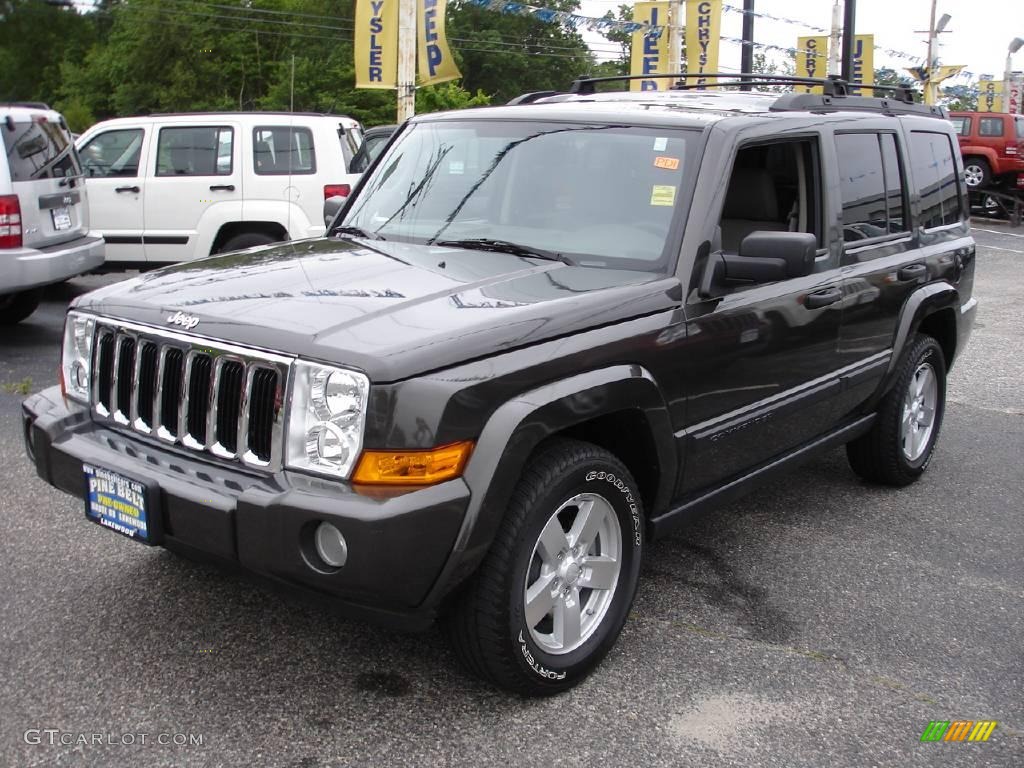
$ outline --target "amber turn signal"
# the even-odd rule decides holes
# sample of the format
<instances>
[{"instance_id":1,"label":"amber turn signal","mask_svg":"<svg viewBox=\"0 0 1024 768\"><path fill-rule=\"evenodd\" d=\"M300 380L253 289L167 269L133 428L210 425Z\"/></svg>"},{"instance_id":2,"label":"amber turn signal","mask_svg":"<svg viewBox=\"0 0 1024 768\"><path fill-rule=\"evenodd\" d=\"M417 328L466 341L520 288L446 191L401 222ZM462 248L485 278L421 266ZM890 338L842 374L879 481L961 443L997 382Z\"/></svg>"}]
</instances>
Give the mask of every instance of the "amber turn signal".
<instances>
[{"instance_id":1,"label":"amber turn signal","mask_svg":"<svg viewBox=\"0 0 1024 768\"><path fill-rule=\"evenodd\" d=\"M460 476L475 444L471 441L464 441L422 451L385 451L363 450L351 480L353 484L380 485L428 485L443 482Z\"/></svg>"}]
</instances>

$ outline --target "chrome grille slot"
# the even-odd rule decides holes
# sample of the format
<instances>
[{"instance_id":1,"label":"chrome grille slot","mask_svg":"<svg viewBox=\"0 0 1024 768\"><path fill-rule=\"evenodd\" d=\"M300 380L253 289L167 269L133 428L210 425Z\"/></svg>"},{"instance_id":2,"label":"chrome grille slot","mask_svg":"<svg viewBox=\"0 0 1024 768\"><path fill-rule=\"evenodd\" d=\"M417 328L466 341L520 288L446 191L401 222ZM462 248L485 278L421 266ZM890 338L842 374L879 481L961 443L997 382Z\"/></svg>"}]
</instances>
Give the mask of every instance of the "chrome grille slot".
<instances>
[{"instance_id":1,"label":"chrome grille slot","mask_svg":"<svg viewBox=\"0 0 1024 768\"><path fill-rule=\"evenodd\" d=\"M245 379L245 369L242 363L232 360L225 360L220 367L215 408L215 439L224 452L234 456L238 450L238 423L241 411L242 398Z\"/></svg>"},{"instance_id":2,"label":"chrome grille slot","mask_svg":"<svg viewBox=\"0 0 1024 768\"><path fill-rule=\"evenodd\" d=\"M184 367L185 355L181 349L170 348L165 350L161 382L160 424L162 432L161 436L175 438L179 435L179 411L181 406L184 375Z\"/></svg>"},{"instance_id":3,"label":"chrome grille slot","mask_svg":"<svg viewBox=\"0 0 1024 768\"><path fill-rule=\"evenodd\" d=\"M283 440L283 395L292 358L147 326L98 319L92 389L93 419L102 423L131 430L197 452L259 468L278 469L282 466Z\"/></svg>"}]
</instances>

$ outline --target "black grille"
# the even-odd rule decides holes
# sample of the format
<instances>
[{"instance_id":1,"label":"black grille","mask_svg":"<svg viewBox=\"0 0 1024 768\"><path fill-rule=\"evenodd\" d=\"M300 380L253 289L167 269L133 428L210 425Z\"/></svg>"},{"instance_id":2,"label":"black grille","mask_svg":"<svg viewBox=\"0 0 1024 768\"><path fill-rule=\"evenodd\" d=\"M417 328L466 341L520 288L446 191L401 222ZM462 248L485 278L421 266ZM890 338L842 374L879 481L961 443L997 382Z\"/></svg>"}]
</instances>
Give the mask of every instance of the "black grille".
<instances>
[{"instance_id":1,"label":"black grille","mask_svg":"<svg viewBox=\"0 0 1024 768\"><path fill-rule=\"evenodd\" d=\"M207 432L207 417L210 406L210 401L212 366L211 358L207 355L197 355L192 360L189 387L189 395L187 417L187 424L188 434L196 441L205 445Z\"/></svg>"},{"instance_id":2,"label":"black grille","mask_svg":"<svg viewBox=\"0 0 1024 768\"><path fill-rule=\"evenodd\" d=\"M184 354L182 350L175 348L167 349L165 357L162 386L162 401L160 405L161 424L170 435L178 437L178 413L182 397L184 370Z\"/></svg>"},{"instance_id":3,"label":"black grille","mask_svg":"<svg viewBox=\"0 0 1024 768\"><path fill-rule=\"evenodd\" d=\"M118 342L118 348L116 379L116 408L123 416L128 417L131 410L131 400L132 394L136 344L134 339L130 337L119 337Z\"/></svg>"},{"instance_id":4,"label":"black grille","mask_svg":"<svg viewBox=\"0 0 1024 768\"><path fill-rule=\"evenodd\" d=\"M220 458L235 459L251 465L280 467L280 434L278 420L287 365L283 358L237 349L223 350L180 334L162 334L116 327L104 322L97 328L93 401L96 419L109 421L194 450L209 451Z\"/></svg>"},{"instance_id":5,"label":"black grille","mask_svg":"<svg viewBox=\"0 0 1024 768\"><path fill-rule=\"evenodd\" d=\"M138 393L137 411L140 422L149 430L153 427L154 404L156 396L158 368L158 348L156 343L145 341L140 344L139 359L139 372L137 385Z\"/></svg>"},{"instance_id":6,"label":"black grille","mask_svg":"<svg viewBox=\"0 0 1024 768\"><path fill-rule=\"evenodd\" d=\"M97 355L98 401L105 408L108 413L112 411L112 392L113 370L114 340L114 333L106 332L100 336Z\"/></svg>"},{"instance_id":7,"label":"black grille","mask_svg":"<svg viewBox=\"0 0 1024 768\"><path fill-rule=\"evenodd\" d=\"M231 453L236 453L238 449L238 422L241 411L241 403L245 374L244 366L240 363L233 361L227 361L222 366L217 395L217 402L216 439L225 450Z\"/></svg>"},{"instance_id":8,"label":"black grille","mask_svg":"<svg viewBox=\"0 0 1024 768\"><path fill-rule=\"evenodd\" d=\"M277 385L277 371L261 368L254 371L249 408L249 422L248 439L250 451L262 461L268 461L271 455L273 422L276 411Z\"/></svg>"}]
</instances>

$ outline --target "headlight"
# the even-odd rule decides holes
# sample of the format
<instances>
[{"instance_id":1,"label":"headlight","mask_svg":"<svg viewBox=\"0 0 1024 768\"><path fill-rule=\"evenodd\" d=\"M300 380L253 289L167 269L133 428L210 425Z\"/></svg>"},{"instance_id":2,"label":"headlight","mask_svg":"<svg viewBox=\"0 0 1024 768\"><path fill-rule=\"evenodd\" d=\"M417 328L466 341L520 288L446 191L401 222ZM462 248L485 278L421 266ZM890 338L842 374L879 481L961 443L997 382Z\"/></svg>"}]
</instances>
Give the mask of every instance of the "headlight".
<instances>
[{"instance_id":1,"label":"headlight","mask_svg":"<svg viewBox=\"0 0 1024 768\"><path fill-rule=\"evenodd\" d=\"M62 376L65 392L68 397L84 403L88 402L91 377L91 367L95 322L94 318L75 312L69 312L66 319L62 355Z\"/></svg>"},{"instance_id":2,"label":"headlight","mask_svg":"<svg viewBox=\"0 0 1024 768\"><path fill-rule=\"evenodd\" d=\"M297 360L293 368L294 374L288 424L286 463L288 467L340 478L348 478L361 450L369 388L369 379L359 372Z\"/></svg>"}]
</instances>

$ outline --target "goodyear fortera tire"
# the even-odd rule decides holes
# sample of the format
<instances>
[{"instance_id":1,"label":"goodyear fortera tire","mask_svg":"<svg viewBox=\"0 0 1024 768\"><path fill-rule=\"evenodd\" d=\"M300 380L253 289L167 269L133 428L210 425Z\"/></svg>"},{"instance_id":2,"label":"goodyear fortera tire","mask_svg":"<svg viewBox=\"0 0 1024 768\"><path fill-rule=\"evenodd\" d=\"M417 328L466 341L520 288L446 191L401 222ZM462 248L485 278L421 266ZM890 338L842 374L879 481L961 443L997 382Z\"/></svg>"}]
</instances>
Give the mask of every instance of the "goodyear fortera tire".
<instances>
[{"instance_id":1,"label":"goodyear fortera tire","mask_svg":"<svg viewBox=\"0 0 1024 768\"><path fill-rule=\"evenodd\" d=\"M642 502L635 482L626 467L612 454L590 443L559 438L545 445L529 463L513 493L505 517L489 553L448 618L446 627L455 652L470 672L504 688L529 696L551 695L568 689L584 679L601 661L618 638L633 601L637 585L645 538Z\"/></svg>"},{"instance_id":2,"label":"goodyear fortera tire","mask_svg":"<svg viewBox=\"0 0 1024 768\"><path fill-rule=\"evenodd\" d=\"M895 486L905 486L917 480L928 467L937 441L944 413L946 386L946 365L943 351L935 339L926 335L918 335L900 363L895 384L881 401L871 431L847 444L847 454L850 465L858 475L869 481Z\"/></svg>"}]
</instances>

